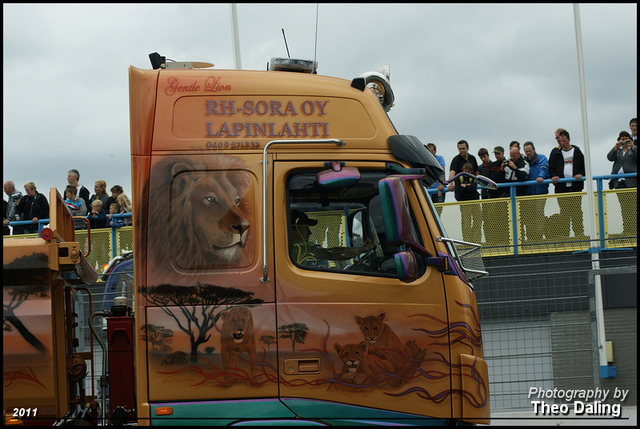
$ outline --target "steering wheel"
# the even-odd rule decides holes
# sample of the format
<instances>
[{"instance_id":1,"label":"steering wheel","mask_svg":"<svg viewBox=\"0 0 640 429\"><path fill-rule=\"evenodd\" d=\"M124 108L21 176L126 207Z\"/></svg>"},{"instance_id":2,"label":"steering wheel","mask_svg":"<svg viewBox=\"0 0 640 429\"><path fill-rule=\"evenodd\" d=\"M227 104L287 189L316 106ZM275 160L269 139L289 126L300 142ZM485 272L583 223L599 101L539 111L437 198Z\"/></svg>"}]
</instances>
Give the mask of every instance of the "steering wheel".
<instances>
[{"instance_id":1,"label":"steering wheel","mask_svg":"<svg viewBox=\"0 0 640 429\"><path fill-rule=\"evenodd\" d=\"M345 267L343 270L355 270L359 268L353 268L356 267L361 267L363 266L368 267L370 266L365 263L374 255L376 249L375 247L368 250L361 256L357 256L358 260L354 263ZM356 258L355 256L354 259Z\"/></svg>"}]
</instances>

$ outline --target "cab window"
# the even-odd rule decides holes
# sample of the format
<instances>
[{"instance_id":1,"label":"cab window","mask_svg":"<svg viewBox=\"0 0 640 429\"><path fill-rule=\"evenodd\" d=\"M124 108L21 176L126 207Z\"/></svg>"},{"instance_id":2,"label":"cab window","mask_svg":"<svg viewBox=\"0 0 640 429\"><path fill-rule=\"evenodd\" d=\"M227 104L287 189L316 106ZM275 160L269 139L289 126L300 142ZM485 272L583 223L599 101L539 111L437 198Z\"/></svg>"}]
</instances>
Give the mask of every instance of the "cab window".
<instances>
[{"instance_id":1,"label":"cab window","mask_svg":"<svg viewBox=\"0 0 640 429\"><path fill-rule=\"evenodd\" d=\"M292 262L301 269L353 273L386 277L397 277L394 255L403 249L388 243L383 220L382 209L378 189L379 180L397 172L386 170L361 170L361 177L356 183L345 187L333 188L322 187L316 182L316 171L299 171L289 176L287 184L288 197L289 253ZM412 228L415 240L422 245L423 243L412 217Z\"/></svg>"}]
</instances>

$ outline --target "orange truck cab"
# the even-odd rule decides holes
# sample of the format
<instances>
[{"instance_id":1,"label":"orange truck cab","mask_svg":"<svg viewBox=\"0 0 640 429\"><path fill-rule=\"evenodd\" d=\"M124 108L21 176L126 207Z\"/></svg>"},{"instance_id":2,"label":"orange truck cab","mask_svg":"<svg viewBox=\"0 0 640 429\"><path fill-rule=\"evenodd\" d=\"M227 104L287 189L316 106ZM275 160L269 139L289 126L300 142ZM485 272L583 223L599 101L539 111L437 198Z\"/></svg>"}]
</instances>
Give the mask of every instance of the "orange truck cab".
<instances>
[{"instance_id":1,"label":"orange truck cab","mask_svg":"<svg viewBox=\"0 0 640 429\"><path fill-rule=\"evenodd\" d=\"M416 137L398 134L387 114L395 99L386 73L367 73L350 81L308 72L304 61L275 59L266 71L222 70L196 67L202 64L157 62L155 70L129 69L134 224L136 415L140 425L243 424L406 424L489 423L489 383L476 300L470 279L485 272L464 266L454 240L448 239L426 189L444 174L434 157Z\"/></svg>"},{"instance_id":2,"label":"orange truck cab","mask_svg":"<svg viewBox=\"0 0 640 429\"><path fill-rule=\"evenodd\" d=\"M80 291L89 292L84 286L94 284L99 276L85 259L84 247L76 240L73 218L62 198L55 188L50 188L49 226L42 229L39 236L31 238L16 237L3 239L3 408L5 425L51 425L63 418L88 409L85 405L89 402L88 387L84 385L84 378L88 369L87 360L93 360L91 353L76 353L77 341L74 331L78 321L71 304L73 295Z\"/></svg>"}]
</instances>

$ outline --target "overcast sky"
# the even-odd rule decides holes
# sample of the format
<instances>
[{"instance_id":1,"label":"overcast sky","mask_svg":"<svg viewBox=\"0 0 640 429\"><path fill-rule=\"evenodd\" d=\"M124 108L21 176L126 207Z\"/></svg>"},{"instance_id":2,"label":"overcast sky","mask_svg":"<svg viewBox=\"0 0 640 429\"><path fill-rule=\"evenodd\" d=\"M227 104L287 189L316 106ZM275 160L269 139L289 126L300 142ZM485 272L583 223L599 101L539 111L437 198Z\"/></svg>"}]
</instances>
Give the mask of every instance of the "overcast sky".
<instances>
[{"instance_id":1,"label":"overcast sky","mask_svg":"<svg viewBox=\"0 0 640 429\"><path fill-rule=\"evenodd\" d=\"M548 155L555 145L554 132L559 126L570 131L572 143L585 151L585 135L583 131L573 4L319 4L316 50L316 4L242 4L237 5L242 69L264 70L270 58L288 56L282 34L284 28L291 57L319 61L318 74L350 79L388 64L396 102L389 114L399 133L417 136L423 143L434 142L449 167L458 139L468 140L473 155L483 146L491 151L496 144L507 148L510 141L533 141L538 152ZM68 169L79 169L82 183L92 192L95 180L106 180L108 188L119 183L131 197L129 145L128 66L151 69L148 53L155 52L177 61L207 61L219 69L234 69L230 4L3 4L3 181L12 180L23 194L25 182L33 181L45 196L52 186L63 192ZM621 130L628 130L629 120L637 115L637 4L580 4L587 110L592 176L610 174L612 163L605 159Z\"/></svg>"}]
</instances>

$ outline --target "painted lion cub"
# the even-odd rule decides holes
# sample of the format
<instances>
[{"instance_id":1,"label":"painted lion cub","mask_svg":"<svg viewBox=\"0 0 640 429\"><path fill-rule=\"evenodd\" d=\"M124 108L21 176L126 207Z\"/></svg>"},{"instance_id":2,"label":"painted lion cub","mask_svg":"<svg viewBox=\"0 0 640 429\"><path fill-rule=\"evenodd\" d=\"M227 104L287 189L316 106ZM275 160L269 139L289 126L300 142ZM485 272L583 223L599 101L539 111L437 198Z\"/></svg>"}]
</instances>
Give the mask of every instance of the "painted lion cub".
<instances>
[{"instance_id":1,"label":"painted lion cub","mask_svg":"<svg viewBox=\"0 0 640 429\"><path fill-rule=\"evenodd\" d=\"M337 343L334 344L334 348L343 363L341 378L359 385L366 384L383 380L390 376L383 373L393 374L393 367L389 361L383 360L375 356L367 354L368 343L363 341L358 344L347 344L344 347Z\"/></svg>"}]
</instances>

